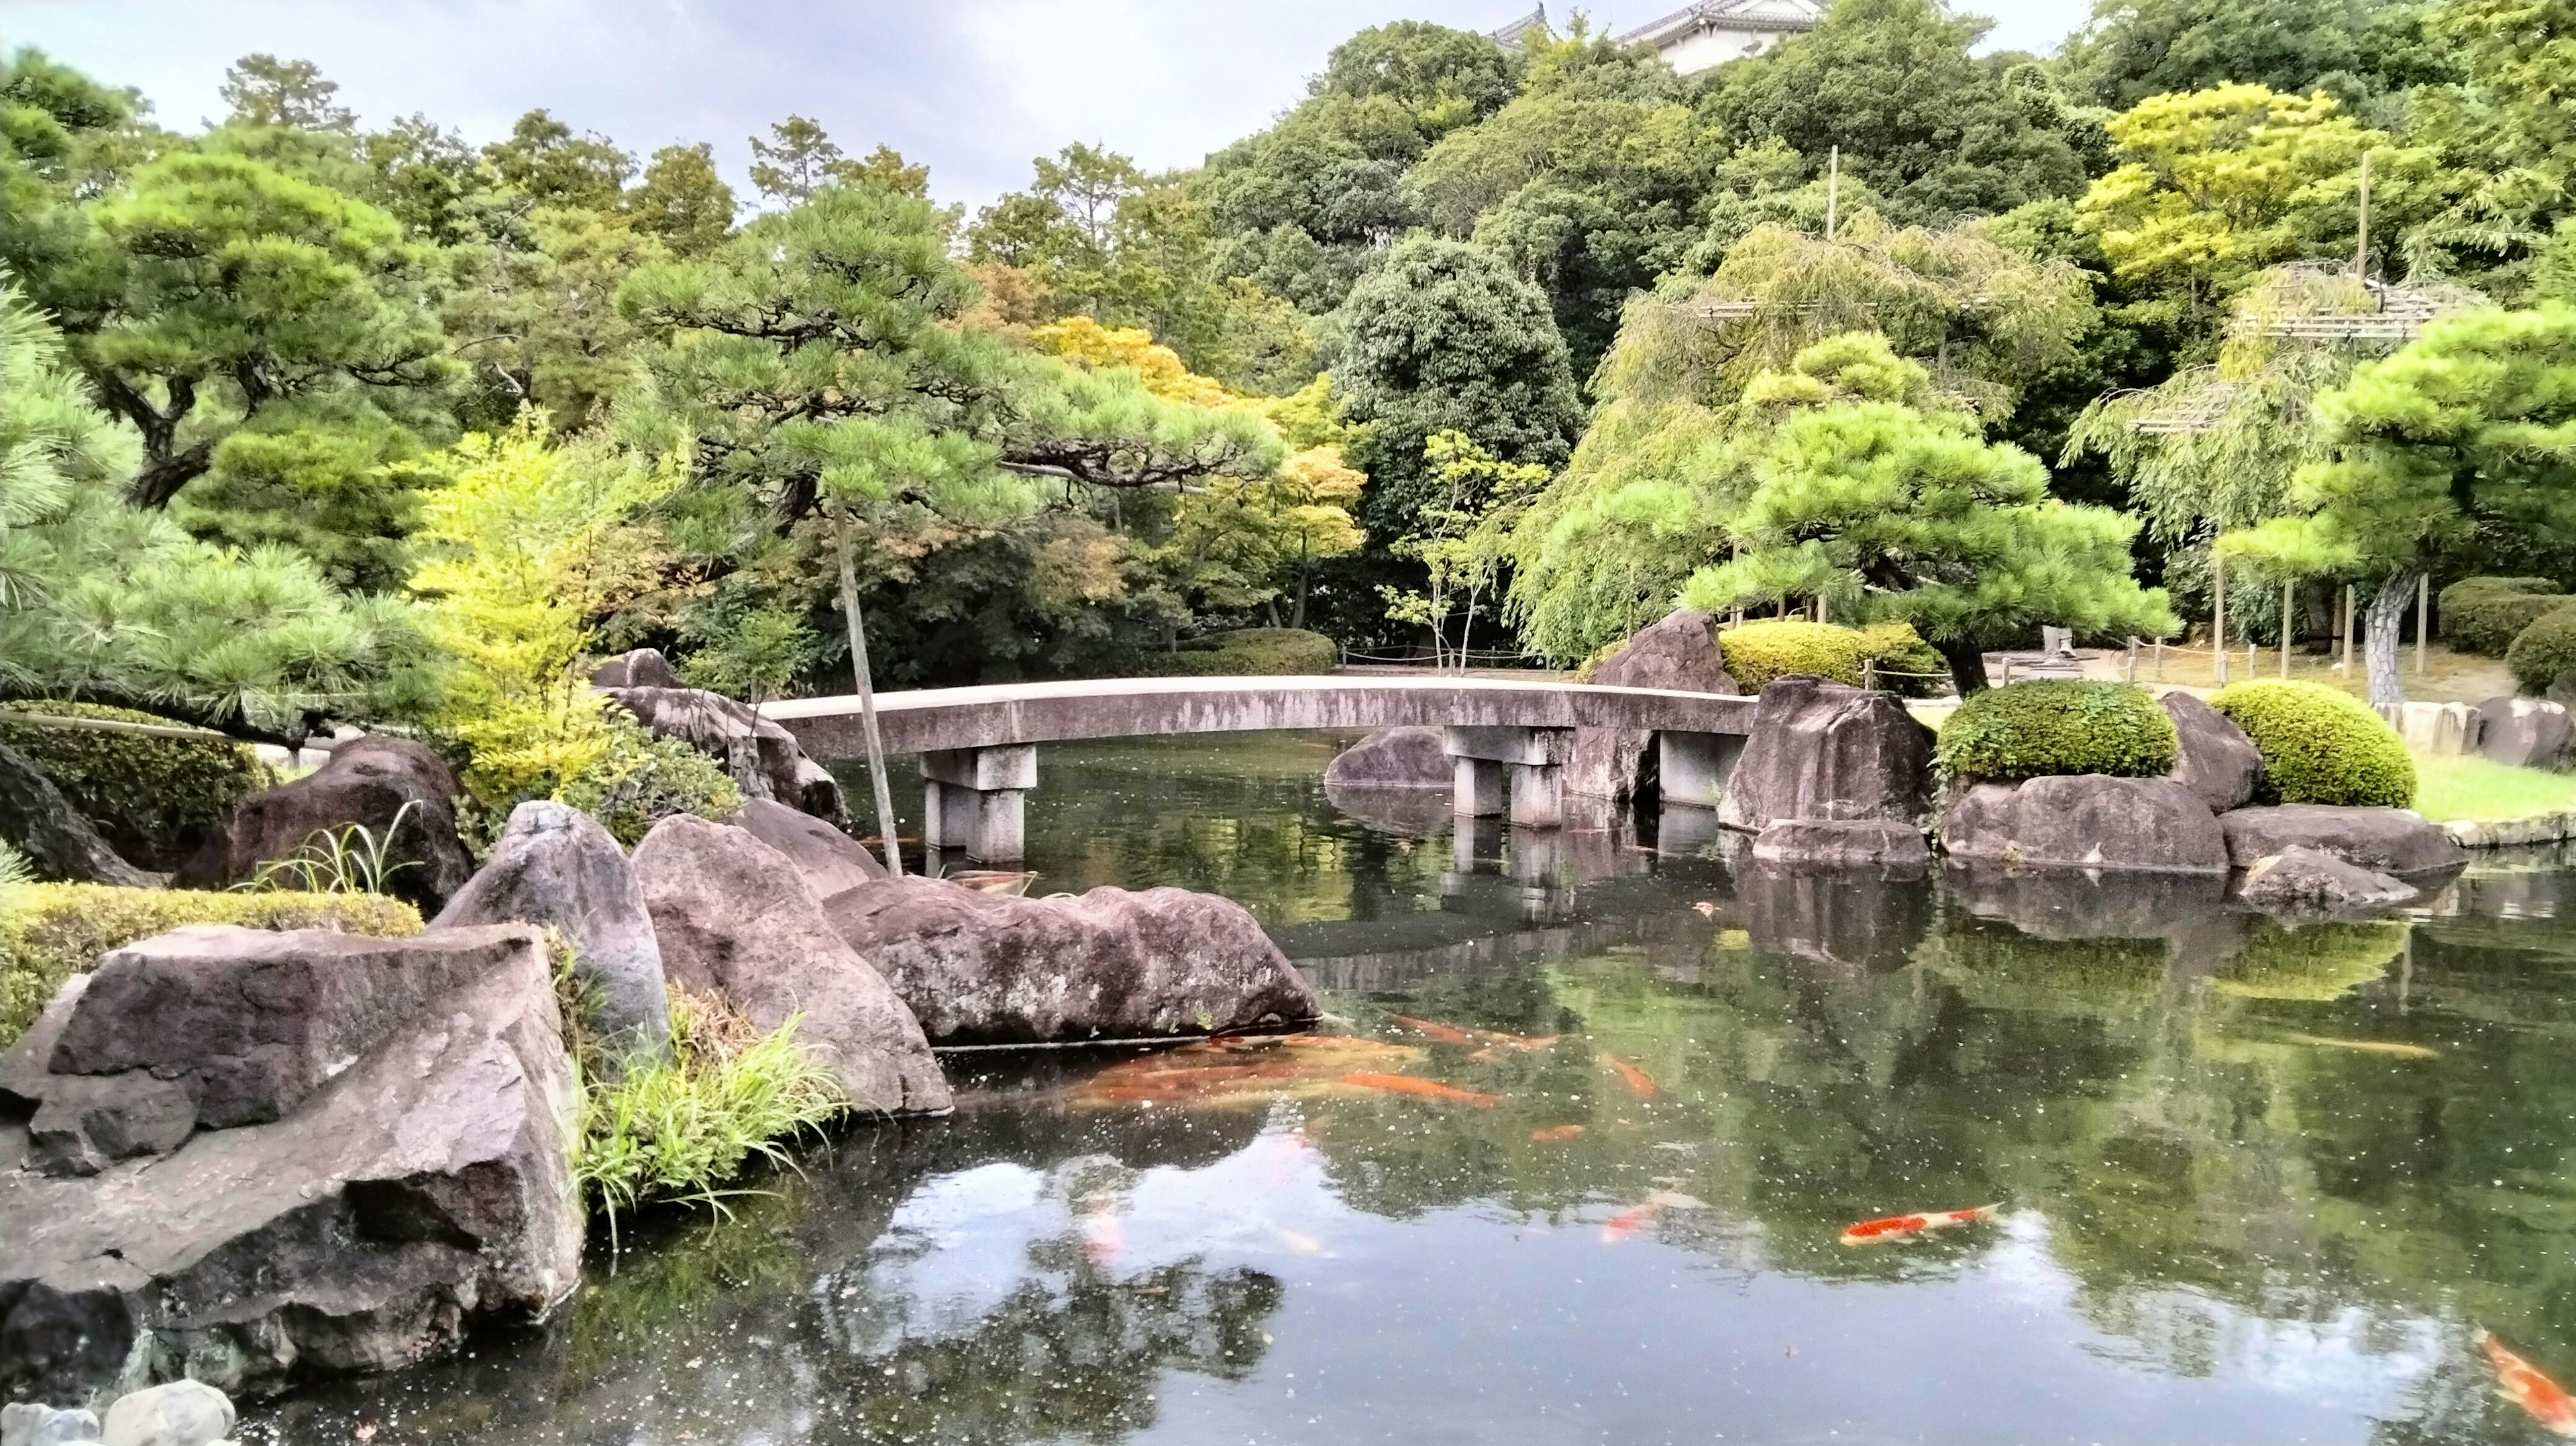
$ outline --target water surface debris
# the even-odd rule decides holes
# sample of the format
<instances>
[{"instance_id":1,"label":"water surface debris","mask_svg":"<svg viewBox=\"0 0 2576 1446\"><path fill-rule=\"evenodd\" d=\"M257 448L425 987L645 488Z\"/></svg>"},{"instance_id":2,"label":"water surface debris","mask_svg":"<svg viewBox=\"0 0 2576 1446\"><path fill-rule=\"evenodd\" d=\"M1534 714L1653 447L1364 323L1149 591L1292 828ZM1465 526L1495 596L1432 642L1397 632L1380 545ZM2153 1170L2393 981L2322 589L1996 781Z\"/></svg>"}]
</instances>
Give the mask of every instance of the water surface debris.
<instances>
[{"instance_id":1,"label":"water surface debris","mask_svg":"<svg viewBox=\"0 0 2576 1446\"><path fill-rule=\"evenodd\" d=\"M2001 1207L1998 1203L1956 1210L1899 1215L1857 1222L1845 1228L1838 1239L1844 1246L1856 1246L1918 1235L1925 1232L1969 1224L1988 1218Z\"/></svg>"},{"instance_id":2,"label":"water surface debris","mask_svg":"<svg viewBox=\"0 0 2576 1446\"><path fill-rule=\"evenodd\" d=\"M1341 1083L1360 1088L1470 1105L1476 1108L1492 1108L1499 1103L1499 1095L1465 1089L1417 1077L1368 1071L1357 1071L1341 1075Z\"/></svg>"},{"instance_id":3,"label":"water surface debris","mask_svg":"<svg viewBox=\"0 0 2576 1446\"><path fill-rule=\"evenodd\" d=\"M2548 1431L2563 1437L2576 1437L2576 1399L2553 1379L2497 1340L2492 1334L2481 1330L2476 1340L2497 1373L2499 1394L2515 1403Z\"/></svg>"}]
</instances>

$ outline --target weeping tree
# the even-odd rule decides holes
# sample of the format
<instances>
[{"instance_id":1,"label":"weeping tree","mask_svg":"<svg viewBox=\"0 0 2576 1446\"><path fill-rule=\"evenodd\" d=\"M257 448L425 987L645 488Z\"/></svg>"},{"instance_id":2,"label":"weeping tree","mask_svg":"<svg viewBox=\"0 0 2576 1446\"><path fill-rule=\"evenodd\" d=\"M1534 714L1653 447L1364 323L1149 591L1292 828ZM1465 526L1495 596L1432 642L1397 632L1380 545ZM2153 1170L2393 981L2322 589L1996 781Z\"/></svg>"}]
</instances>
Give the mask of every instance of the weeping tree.
<instances>
[{"instance_id":1,"label":"weeping tree","mask_svg":"<svg viewBox=\"0 0 2576 1446\"><path fill-rule=\"evenodd\" d=\"M1077 488L1185 493L1212 477L1263 478L1277 471L1283 452L1277 431L1256 415L1157 397L1127 368L1087 370L958 323L982 291L949 253L949 217L920 196L865 180L817 187L795 208L762 216L709 255L646 267L620 287L618 307L645 334L644 380L624 408L624 427L652 453L687 455L696 512L785 539L809 521L829 530L869 740L880 831L891 865L900 870L890 794L876 737L853 533L864 521L908 517L966 532L1030 513Z\"/></svg>"},{"instance_id":2,"label":"weeping tree","mask_svg":"<svg viewBox=\"0 0 2576 1446\"><path fill-rule=\"evenodd\" d=\"M2396 354L2358 366L2349 382L2317 399L2318 427L2328 458L2300 468L2286 498L2290 514L2222 537L2221 551L2285 575L2345 574L2376 582L2364 630L2370 701L2383 710L2405 701L2398 656L2401 624L2423 578L2447 560L2471 558L2503 540L2561 545L2576 540L2576 307L2550 302L2532 311L2479 310L2436 320Z\"/></svg>"},{"instance_id":3,"label":"weeping tree","mask_svg":"<svg viewBox=\"0 0 2576 1446\"><path fill-rule=\"evenodd\" d=\"M195 540L163 513L133 508L124 497L145 453L134 430L106 412L65 357L53 325L0 279L0 522L0 699L89 701L139 708L251 740L295 746L333 718L364 714L413 635L390 602L352 600L333 589L310 560L284 549L236 552ZM0 746L0 831L21 845L42 871L60 877L139 881L24 757Z\"/></svg>"}]
</instances>

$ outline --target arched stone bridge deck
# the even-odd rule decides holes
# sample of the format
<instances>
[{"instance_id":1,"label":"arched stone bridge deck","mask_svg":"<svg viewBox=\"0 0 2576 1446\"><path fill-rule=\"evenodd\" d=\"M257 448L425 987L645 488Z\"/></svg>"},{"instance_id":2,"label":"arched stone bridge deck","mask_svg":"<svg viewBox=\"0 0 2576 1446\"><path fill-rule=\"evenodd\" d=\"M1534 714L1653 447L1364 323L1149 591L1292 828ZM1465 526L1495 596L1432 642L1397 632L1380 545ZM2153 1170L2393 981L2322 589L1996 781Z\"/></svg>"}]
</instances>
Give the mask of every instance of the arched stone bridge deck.
<instances>
[{"instance_id":1,"label":"arched stone bridge deck","mask_svg":"<svg viewBox=\"0 0 2576 1446\"><path fill-rule=\"evenodd\" d=\"M1037 785L1034 743L1240 731L1360 729L1416 724L1444 728L1454 768L1453 808L1464 816L1505 814L1518 824L1545 827L1561 823L1563 776L1577 727L1613 727L1657 734L1666 801L1712 806L1750 725L1754 699L1688 692L1485 678L1298 676L1100 679L890 692L876 698L880 730L889 751L918 753L926 785L925 846L961 845L978 861L1006 861L1022 857L1024 794ZM856 695L775 702L762 710L819 759L863 754L863 725Z\"/></svg>"}]
</instances>

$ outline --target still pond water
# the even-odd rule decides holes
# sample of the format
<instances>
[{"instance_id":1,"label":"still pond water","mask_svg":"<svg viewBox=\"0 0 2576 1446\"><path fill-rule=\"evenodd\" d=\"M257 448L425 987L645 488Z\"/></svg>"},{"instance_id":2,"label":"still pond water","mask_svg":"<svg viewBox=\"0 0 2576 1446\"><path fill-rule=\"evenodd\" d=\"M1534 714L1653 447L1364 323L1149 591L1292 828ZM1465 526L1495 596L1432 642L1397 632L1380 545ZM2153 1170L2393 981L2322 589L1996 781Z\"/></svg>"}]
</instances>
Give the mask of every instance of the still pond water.
<instances>
[{"instance_id":1,"label":"still pond water","mask_svg":"<svg viewBox=\"0 0 2576 1446\"><path fill-rule=\"evenodd\" d=\"M1248 905L1322 989L1341 1043L1159 1056L947 1056L960 1099L953 1119L852 1128L714 1226L680 1216L651 1223L546 1330L478 1338L471 1357L292 1398L253 1413L242 1436L283 1442L888 1443L2514 1442L2546 1434L2495 1392L2479 1329L2576 1382L2576 946L2576 870L2543 855L2491 859L2410 919L2285 930L2184 890L2005 880L1900 883L1775 875L1671 837L1660 854L1615 830L1570 835L1544 858L1487 834L1458 847L1442 807L1368 826L1335 810L1318 782L1332 739L1261 736L1047 748L1029 822L1040 891L1167 883L1222 892ZM1996 1203L1991 1220L1854 1249L1837 1237L1868 1217ZM1350 1074L1435 1080L1438 1094L1348 1084Z\"/></svg>"}]
</instances>

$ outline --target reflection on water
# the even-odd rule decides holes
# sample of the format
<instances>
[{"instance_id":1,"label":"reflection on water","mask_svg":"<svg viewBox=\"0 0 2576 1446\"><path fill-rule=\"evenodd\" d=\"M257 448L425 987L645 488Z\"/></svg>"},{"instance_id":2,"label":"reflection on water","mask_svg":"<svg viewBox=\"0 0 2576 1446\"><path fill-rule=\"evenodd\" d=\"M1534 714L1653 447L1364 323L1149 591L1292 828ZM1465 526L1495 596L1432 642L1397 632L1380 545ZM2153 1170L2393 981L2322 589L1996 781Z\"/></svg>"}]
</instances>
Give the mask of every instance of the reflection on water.
<instances>
[{"instance_id":1,"label":"reflection on water","mask_svg":"<svg viewBox=\"0 0 2576 1446\"><path fill-rule=\"evenodd\" d=\"M949 1056L962 1091L956 1118L854 1129L717 1226L677 1217L593 1277L559 1322L400 1377L321 1389L256 1413L243 1434L287 1441L419 1441L810 1442L2525 1441L2544 1433L2496 1395L2473 1334L2484 1327L2560 1379L2576 1379L2574 941L2576 870L2538 854L2480 868L2408 921L2288 928L2230 912L2203 886L1989 876L1906 883L1777 874L1667 827L1661 853L1613 828L1538 841L1348 821L1319 792L1326 741L1258 739L1048 749L1029 824L1040 890L1176 882L1241 898L1326 990L1333 1030L1374 1044L1115 1058ZM1857 1249L1837 1241L1854 1220L1998 1202L1996 1220Z\"/></svg>"}]
</instances>

